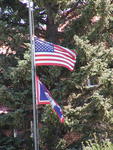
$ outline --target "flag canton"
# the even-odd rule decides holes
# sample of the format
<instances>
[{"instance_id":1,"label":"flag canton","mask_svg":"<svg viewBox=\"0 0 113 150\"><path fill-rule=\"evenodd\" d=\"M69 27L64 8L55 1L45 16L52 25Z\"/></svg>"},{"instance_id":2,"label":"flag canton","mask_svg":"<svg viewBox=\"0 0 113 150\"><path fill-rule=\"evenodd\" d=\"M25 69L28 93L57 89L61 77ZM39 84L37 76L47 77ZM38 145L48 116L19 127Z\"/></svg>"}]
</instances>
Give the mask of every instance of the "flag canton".
<instances>
[{"instance_id":1,"label":"flag canton","mask_svg":"<svg viewBox=\"0 0 113 150\"><path fill-rule=\"evenodd\" d=\"M35 39L35 52L54 52L54 47L52 43L47 42L38 40L39 39Z\"/></svg>"},{"instance_id":2,"label":"flag canton","mask_svg":"<svg viewBox=\"0 0 113 150\"><path fill-rule=\"evenodd\" d=\"M49 100L46 95L45 92L47 92L47 90L45 86L43 85L45 84L40 83L40 100L45 101L49 101Z\"/></svg>"}]
</instances>

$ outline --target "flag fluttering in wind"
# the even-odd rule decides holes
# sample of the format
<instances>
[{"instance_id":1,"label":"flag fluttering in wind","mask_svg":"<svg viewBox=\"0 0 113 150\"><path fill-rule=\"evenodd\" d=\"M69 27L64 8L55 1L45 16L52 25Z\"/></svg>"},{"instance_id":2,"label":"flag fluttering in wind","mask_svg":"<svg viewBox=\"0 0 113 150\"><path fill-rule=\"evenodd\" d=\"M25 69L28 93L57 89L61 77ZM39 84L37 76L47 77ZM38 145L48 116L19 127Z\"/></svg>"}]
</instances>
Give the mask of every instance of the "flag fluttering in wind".
<instances>
[{"instance_id":1,"label":"flag fluttering in wind","mask_svg":"<svg viewBox=\"0 0 113 150\"><path fill-rule=\"evenodd\" d=\"M36 75L36 85L35 83L36 91L36 104L50 104L49 98L46 96L45 92L49 92L48 91L44 84L40 81L38 77Z\"/></svg>"},{"instance_id":2,"label":"flag fluttering in wind","mask_svg":"<svg viewBox=\"0 0 113 150\"><path fill-rule=\"evenodd\" d=\"M62 66L67 68L71 71L75 70L74 69L74 67L76 60L76 55L75 51L67 49L67 48L61 46L48 42L39 40L36 36L34 39L35 45L35 57L34 59L35 65L41 66L44 65L51 65Z\"/></svg>"},{"instance_id":3,"label":"flag fluttering in wind","mask_svg":"<svg viewBox=\"0 0 113 150\"><path fill-rule=\"evenodd\" d=\"M57 116L58 116L61 123L65 122L64 121L64 118L63 113L61 108L55 101L52 97L50 93L43 83L41 82L37 76L36 77L36 100L37 102L35 103L40 104L50 104L52 108L53 111L56 112Z\"/></svg>"},{"instance_id":4,"label":"flag fluttering in wind","mask_svg":"<svg viewBox=\"0 0 113 150\"><path fill-rule=\"evenodd\" d=\"M21 3L26 4L30 2L27 0L19 0Z\"/></svg>"},{"instance_id":5,"label":"flag fluttering in wind","mask_svg":"<svg viewBox=\"0 0 113 150\"><path fill-rule=\"evenodd\" d=\"M61 108L55 101L51 96L50 94L46 92L47 93L45 93L49 100L50 100L50 104L54 112L56 112L56 113L59 118L61 123L65 122L64 121L63 113Z\"/></svg>"}]
</instances>

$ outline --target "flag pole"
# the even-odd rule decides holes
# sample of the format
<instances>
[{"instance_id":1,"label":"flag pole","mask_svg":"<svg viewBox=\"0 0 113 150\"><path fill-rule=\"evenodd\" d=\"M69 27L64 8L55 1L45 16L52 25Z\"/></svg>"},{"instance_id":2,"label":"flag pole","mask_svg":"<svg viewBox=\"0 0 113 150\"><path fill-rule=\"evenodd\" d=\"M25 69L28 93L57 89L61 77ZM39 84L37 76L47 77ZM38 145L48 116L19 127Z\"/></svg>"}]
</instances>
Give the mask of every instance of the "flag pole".
<instances>
[{"instance_id":1,"label":"flag pole","mask_svg":"<svg viewBox=\"0 0 113 150\"><path fill-rule=\"evenodd\" d=\"M33 9L33 4L32 0L29 0L29 25L30 35L31 51L31 64L32 80L32 91L33 107L33 129L34 135L33 133L34 141L34 150L39 150L39 138L38 123L38 109L36 109L36 95L35 86L35 82L36 68L34 64L34 53L35 49L34 42L34 24Z\"/></svg>"}]
</instances>

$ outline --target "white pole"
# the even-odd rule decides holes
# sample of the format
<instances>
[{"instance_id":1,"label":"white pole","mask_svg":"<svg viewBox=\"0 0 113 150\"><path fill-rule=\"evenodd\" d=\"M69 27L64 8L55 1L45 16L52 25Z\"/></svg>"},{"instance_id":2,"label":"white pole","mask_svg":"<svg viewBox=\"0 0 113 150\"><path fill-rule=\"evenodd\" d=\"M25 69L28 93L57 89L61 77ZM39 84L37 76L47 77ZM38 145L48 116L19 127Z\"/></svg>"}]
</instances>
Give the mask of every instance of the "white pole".
<instances>
[{"instance_id":1,"label":"white pole","mask_svg":"<svg viewBox=\"0 0 113 150\"><path fill-rule=\"evenodd\" d=\"M34 25L33 10L33 4L32 0L29 0L29 24L30 34L31 50L31 61L32 67L31 65L32 79L32 90L33 106L33 127L34 135L33 133L34 139L34 146L35 150L39 150L39 139L37 138L39 137L38 133L39 135L38 130L38 109L36 109L36 95L35 86L35 82L36 68L34 64L34 53L35 49L34 42Z\"/></svg>"}]
</instances>

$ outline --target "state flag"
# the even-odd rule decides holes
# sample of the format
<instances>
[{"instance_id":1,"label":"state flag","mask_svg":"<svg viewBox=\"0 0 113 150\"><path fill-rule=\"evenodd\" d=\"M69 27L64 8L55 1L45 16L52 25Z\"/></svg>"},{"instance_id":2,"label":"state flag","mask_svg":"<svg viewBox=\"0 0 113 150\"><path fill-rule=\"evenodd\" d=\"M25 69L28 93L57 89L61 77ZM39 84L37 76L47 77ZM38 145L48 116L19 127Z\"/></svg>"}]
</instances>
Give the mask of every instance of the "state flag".
<instances>
[{"instance_id":1,"label":"state flag","mask_svg":"<svg viewBox=\"0 0 113 150\"><path fill-rule=\"evenodd\" d=\"M63 112L61 108L52 97L49 91L44 84L40 81L38 77L36 75L36 104L50 104L52 108L52 109L57 115L61 123L65 122L64 121L64 119Z\"/></svg>"}]
</instances>

